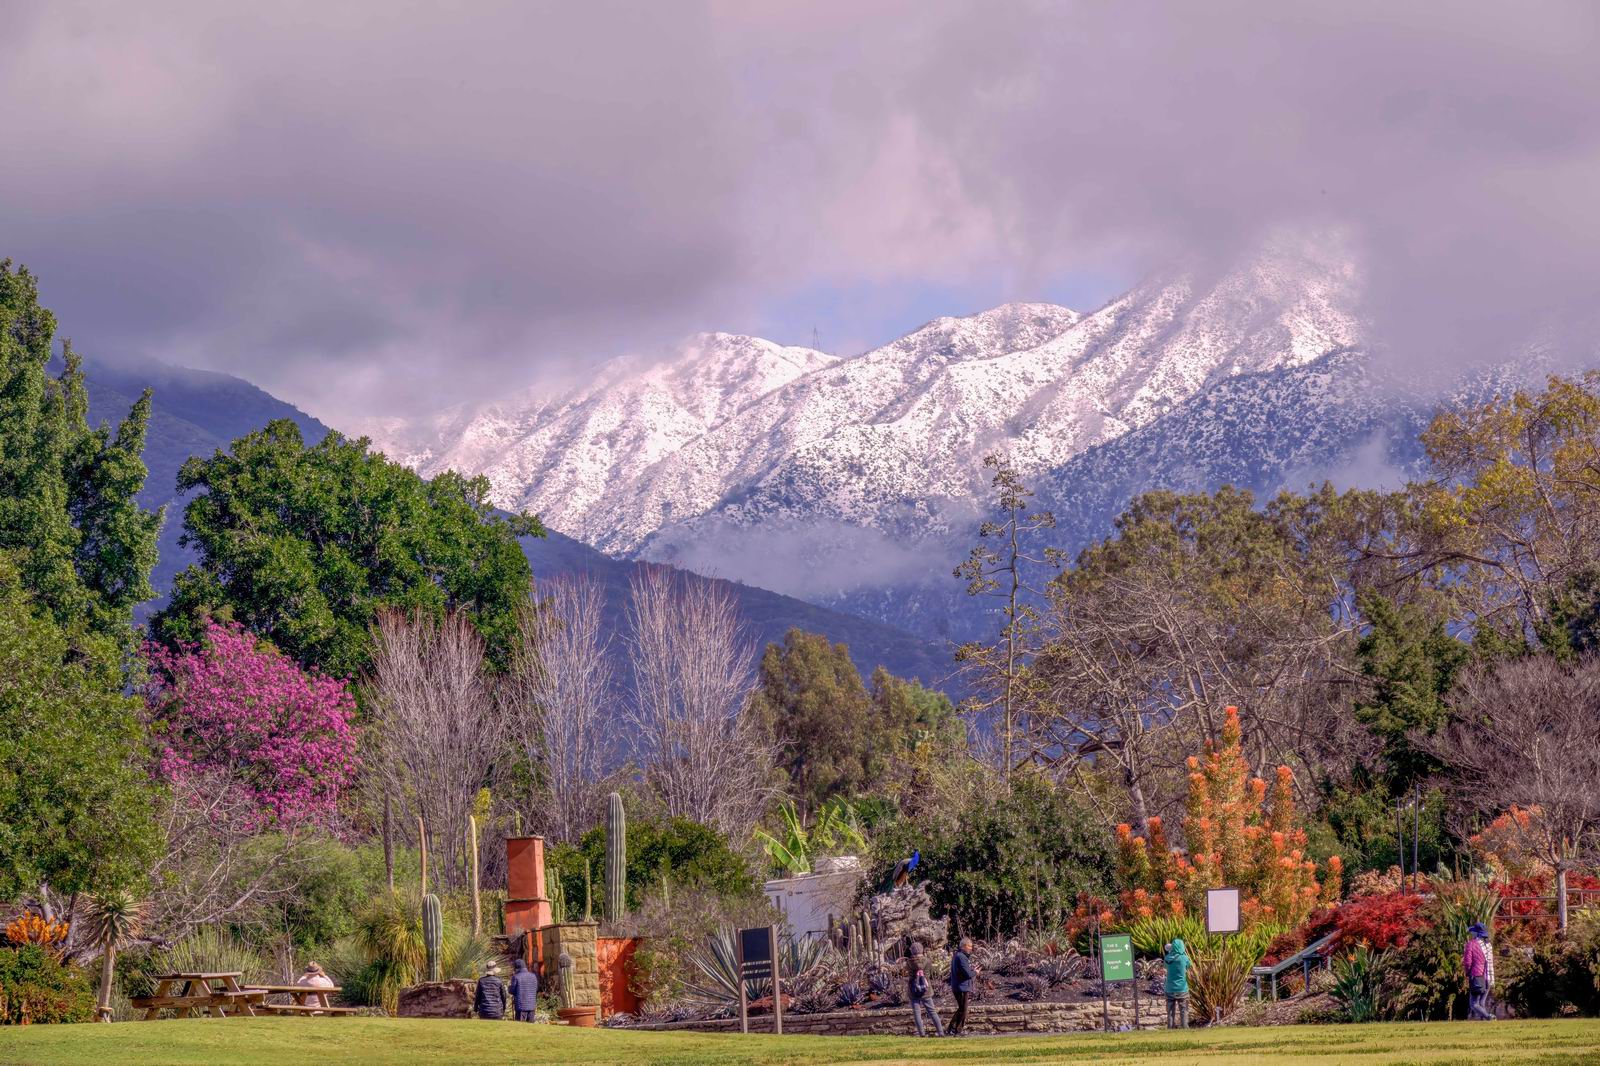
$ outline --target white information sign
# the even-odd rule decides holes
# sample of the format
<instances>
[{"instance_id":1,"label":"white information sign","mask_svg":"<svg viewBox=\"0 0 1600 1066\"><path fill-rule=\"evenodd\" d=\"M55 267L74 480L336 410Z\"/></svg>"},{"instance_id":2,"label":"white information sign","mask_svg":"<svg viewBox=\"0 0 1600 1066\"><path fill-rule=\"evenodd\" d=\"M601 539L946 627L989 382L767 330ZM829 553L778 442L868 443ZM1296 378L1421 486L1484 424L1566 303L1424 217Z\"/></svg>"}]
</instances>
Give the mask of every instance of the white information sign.
<instances>
[{"instance_id":1,"label":"white information sign","mask_svg":"<svg viewBox=\"0 0 1600 1066\"><path fill-rule=\"evenodd\" d=\"M1206 907L1206 928L1208 933L1237 933L1240 929L1240 893L1238 888L1220 888L1207 890Z\"/></svg>"}]
</instances>

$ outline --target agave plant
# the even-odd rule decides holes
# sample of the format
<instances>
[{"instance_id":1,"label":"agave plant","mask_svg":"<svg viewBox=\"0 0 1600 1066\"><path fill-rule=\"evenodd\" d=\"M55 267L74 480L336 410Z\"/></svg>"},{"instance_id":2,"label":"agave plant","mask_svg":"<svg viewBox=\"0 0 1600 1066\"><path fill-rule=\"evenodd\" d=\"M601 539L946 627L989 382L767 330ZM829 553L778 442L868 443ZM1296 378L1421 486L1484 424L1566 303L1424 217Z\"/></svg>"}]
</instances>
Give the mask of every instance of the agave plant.
<instances>
[{"instance_id":1,"label":"agave plant","mask_svg":"<svg viewBox=\"0 0 1600 1066\"><path fill-rule=\"evenodd\" d=\"M1035 973L1026 975L1017 982L1013 992L1013 998L1025 1002L1033 1002L1043 1000L1051 990L1052 982L1044 976Z\"/></svg>"},{"instance_id":2,"label":"agave plant","mask_svg":"<svg viewBox=\"0 0 1600 1066\"><path fill-rule=\"evenodd\" d=\"M1067 954L1048 955L1035 964L1032 970L1033 974L1043 979L1052 987L1066 984L1086 974L1088 970L1088 960L1069 949Z\"/></svg>"},{"instance_id":3,"label":"agave plant","mask_svg":"<svg viewBox=\"0 0 1600 1066\"><path fill-rule=\"evenodd\" d=\"M738 931L725 925L708 937L704 944L687 955L694 972L684 988L688 996L706 1005L721 1008L739 1000ZM831 950L824 939L784 937L779 938L778 953L779 974L787 981L806 973L821 962ZM762 981L749 986L752 997L757 999L772 995L771 981Z\"/></svg>"},{"instance_id":4,"label":"agave plant","mask_svg":"<svg viewBox=\"0 0 1600 1066\"><path fill-rule=\"evenodd\" d=\"M111 1002L116 952L140 934L145 916L146 906L126 893L115 893L91 898L85 921L86 930L91 941L101 947L103 953L97 1003L97 1015L101 1021L111 1021Z\"/></svg>"}]
</instances>

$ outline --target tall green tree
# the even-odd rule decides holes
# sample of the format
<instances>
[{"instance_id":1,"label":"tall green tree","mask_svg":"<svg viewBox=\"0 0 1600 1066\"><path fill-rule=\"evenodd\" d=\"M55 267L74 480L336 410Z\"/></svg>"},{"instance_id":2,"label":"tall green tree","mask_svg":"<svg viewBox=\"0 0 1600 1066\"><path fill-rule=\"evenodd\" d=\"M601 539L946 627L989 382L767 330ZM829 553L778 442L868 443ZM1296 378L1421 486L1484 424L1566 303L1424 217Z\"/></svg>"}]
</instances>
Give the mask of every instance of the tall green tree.
<instances>
[{"instance_id":1,"label":"tall green tree","mask_svg":"<svg viewBox=\"0 0 1600 1066\"><path fill-rule=\"evenodd\" d=\"M67 342L62 345L63 365L58 373L51 372L56 319L39 303L37 280L28 270L0 260L0 553L11 558L22 586L30 592L35 606L69 631L111 637L125 649L132 645L132 608L152 595L148 576L156 561L156 541L161 515L144 511L135 500L148 474L142 460L151 397L148 390L116 429L89 426L87 395L80 359Z\"/></svg>"},{"instance_id":2,"label":"tall green tree","mask_svg":"<svg viewBox=\"0 0 1600 1066\"><path fill-rule=\"evenodd\" d=\"M369 441L333 433L308 448L294 422L279 420L234 442L230 451L187 461L179 474L179 491L196 493L186 508L182 542L198 550L201 559L178 576L169 605L153 621L162 641L197 642L207 616L238 621L307 666L337 677L355 676L369 663L372 620L385 607L419 611L439 619L449 610L463 609L485 639L491 660L503 666L515 633L517 608L527 597L531 571L516 537L545 534L536 516L498 516L488 499L489 481L446 472L429 481L368 448Z\"/></svg>"},{"instance_id":3,"label":"tall green tree","mask_svg":"<svg viewBox=\"0 0 1600 1066\"><path fill-rule=\"evenodd\" d=\"M1439 768L1435 759L1416 744L1416 736L1435 733L1448 719L1447 696L1469 654L1469 646L1449 634L1444 620L1419 602L1401 603L1377 594L1362 595L1359 607L1369 627L1356 644L1361 671L1371 686L1370 698L1356 704L1355 717L1380 741L1389 789L1398 795Z\"/></svg>"},{"instance_id":4,"label":"tall green tree","mask_svg":"<svg viewBox=\"0 0 1600 1066\"><path fill-rule=\"evenodd\" d=\"M845 644L829 642L825 636L790 628L781 645L769 643L762 657L758 688L752 699L752 711L779 744L779 766L787 773L795 798L811 811L834 795L854 796L869 784L877 730L870 698Z\"/></svg>"},{"instance_id":5,"label":"tall green tree","mask_svg":"<svg viewBox=\"0 0 1600 1066\"><path fill-rule=\"evenodd\" d=\"M137 884L157 852L159 837L152 816L156 799L147 768L139 699L123 694L122 650L114 637L80 633L72 638L33 600L14 565L0 557L0 900L45 888L63 894L112 891Z\"/></svg>"}]
</instances>

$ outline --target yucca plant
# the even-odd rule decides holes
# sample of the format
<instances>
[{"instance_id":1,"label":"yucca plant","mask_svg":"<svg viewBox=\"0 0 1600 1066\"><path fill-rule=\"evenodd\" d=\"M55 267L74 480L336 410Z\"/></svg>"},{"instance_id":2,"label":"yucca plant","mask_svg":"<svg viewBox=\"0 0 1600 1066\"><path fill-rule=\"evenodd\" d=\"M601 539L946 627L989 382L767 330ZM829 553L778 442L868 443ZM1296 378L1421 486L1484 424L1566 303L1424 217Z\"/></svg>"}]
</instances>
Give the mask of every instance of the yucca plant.
<instances>
[{"instance_id":1,"label":"yucca plant","mask_svg":"<svg viewBox=\"0 0 1600 1066\"><path fill-rule=\"evenodd\" d=\"M136 937L142 929L146 907L127 893L123 892L93 897L90 901L84 921L86 931L91 942L100 946L102 951L101 975L97 999L97 1016L102 1021L111 1021L111 1003L115 972L116 952Z\"/></svg>"},{"instance_id":2,"label":"yucca plant","mask_svg":"<svg viewBox=\"0 0 1600 1066\"><path fill-rule=\"evenodd\" d=\"M1389 959L1388 952L1374 952L1365 944L1358 944L1355 950L1335 957L1332 961L1333 983L1329 993L1341 1007L1349 1021L1358 1023L1378 1020L1382 1006L1382 986Z\"/></svg>"},{"instance_id":3,"label":"yucca plant","mask_svg":"<svg viewBox=\"0 0 1600 1066\"><path fill-rule=\"evenodd\" d=\"M1202 955L1194 955L1188 980L1196 1017L1209 1022L1221 1021L1237 1007L1257 957L1246 943L1224 945Z\"/></svg>"}]
</instances>

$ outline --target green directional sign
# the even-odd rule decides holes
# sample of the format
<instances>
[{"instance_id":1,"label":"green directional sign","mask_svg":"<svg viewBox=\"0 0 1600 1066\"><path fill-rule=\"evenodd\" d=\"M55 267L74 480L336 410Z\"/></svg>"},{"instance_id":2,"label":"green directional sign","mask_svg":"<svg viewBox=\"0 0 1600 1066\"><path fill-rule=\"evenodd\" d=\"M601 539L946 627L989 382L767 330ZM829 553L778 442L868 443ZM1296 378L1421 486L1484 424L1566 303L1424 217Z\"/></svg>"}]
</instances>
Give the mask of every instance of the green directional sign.
<instances>
[{"instance_id":1,"label":"green directional sign","mask_svg":"<svg viewBox=\"0 0 1600 1066\"><path fill-rule=\"evenodd\" d=\"M1100 936L1101 966L1102 978L1105 982L1134 980L1134 955L1130 934L1116 934Z\"/></svg>"}]
</instances>

